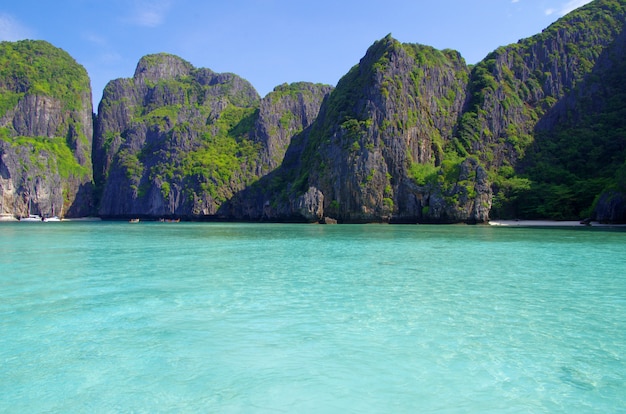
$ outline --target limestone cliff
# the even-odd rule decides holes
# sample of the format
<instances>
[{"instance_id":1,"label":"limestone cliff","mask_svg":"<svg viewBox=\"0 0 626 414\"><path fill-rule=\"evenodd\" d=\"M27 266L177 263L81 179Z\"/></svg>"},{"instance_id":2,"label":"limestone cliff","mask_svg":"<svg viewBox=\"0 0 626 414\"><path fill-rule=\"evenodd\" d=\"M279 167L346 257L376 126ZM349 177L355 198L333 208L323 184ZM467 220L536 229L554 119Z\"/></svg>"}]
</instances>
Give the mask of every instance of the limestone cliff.
<instances>
[{"instance_id":1,"label":"limestone cliff","mask_svg":"<svg viewBox=\"0 0 626 414\"><path fill-rule=\"evenodd\" d=\"M327 85L298 82L289 85L285 84L278 86L261 101L259 112L254 131L254 140L262 144L262 150L259 175L264 175L278 167L283 161L287 149L293 136L299 134L317 118L318 112L323 99L328 95L333 88Z\"/></svg>"},{"instance_id":2,"label":"limestone cliff","mask_svg":"<svg viewBox=\"0 0 626 414\"><path fill-rule=\"evenodd\" d=\"M504 217L574 219L591 215L593 202L603 190L620 186L618 174L626 158L624 134L618 132L623 122L624 92L626 1L596 0L559 20L540 34L496 50L473 68L468 91L468 99L454 139L454 147L460 154L474 154L490 172L495 194L492 215Z\"/></svg>"},{"instance_id":3,"label":"limestone cliff","mask_svg":"<svg viewBox=\"0 0 626 414\"><path fill-rule=\"evenodd\" d=\"M440 51L425 46L400 43L389 36L375 43L323 103L319 115L311 127L293 137L281 168L234 199L232 212L238 217L257 219L317 221L327 216L342 222L483 222L492 217L575 219L590 214L595 197L597 217L616 217L622 211L617 194L624 194L626 146L623 130L623 114L626 107L624 35L626 1L598 0L557 21L540 34L494 51L472 69L454 51ZM604 190L611 196L600 197Z\"/></svg>"},{"instance_id":4,"label":"limestone cliff","mask_svg":"<svg viewBox=\"0 0 626 414\"><path fill-rule=\"evenodd\" d=\"M590 217L609 222L626 222L626 127L626 0L596 0L562 18L536 36L497 49L478 64L469 67L458 52L414 44L402 44L389 35L375 43L335 87L307 83L283 84L262 99L250 84L238 76L195 67L177 56L159 54L142 57L132 78L112 80L105 89L94 127L94 144L91 152L89 89L83 69L56 55L53 48L31 54L44 43L2 44L0 75L0 185L2 189L2 211L23 215L30 199L35 212L47 213L61 205L67 214L87 214L90 210L90 155L93 162L95 202L102 217L180 217L192 219L215 219L323 222L481 223L493 217L571 219Z\"/></svg>"},{"instance_id":5,"label":"limestone cliff","mask_svg":"<svg viewBox=\"0 0 626 414\"><path fill-rule=\"evenodd\" d=\"M198 69L176 56L161 54L142 57L132 79L120 79L110 82L105 89L96 124L94 160L96 182L101 190L100 214L105 217L139 216L148 217L176 216L197 219L218 217L220 208L224 202L278 165L293 133L306 127L315 117L326 87L304 84L280 87L262 101L250 83L235 75L215 73L208 69Z\"/></svg>"},{"instance_id":6,"label":"limestone cliff","mask_svg":"<svg viewBox=\"0 0 626 414\"><path fill-rule=\"evenodd\" d=\"M464 185L455 184L445 189L415 180L412 176L423 164L433 169L442 164L444 137L450 136L463 105L469 70L458 53L451 51L440 51L422 45L403 45L388 36L372 46L361 61L338 84L322 105L319 116L311 126L293 138L281 168L241 196L235 203L246 217L273 220L318 221L327 215L342 222L400 221L405 222L427 221L452 222L468 220L484 221L489 207L483 209L480 201L484 194L468 194L465 186L481 186L488 193L481 167L475 162L466 162L459 179ZM445 197L461 197L462 207L445 205Z\"/></svg>"},{"instance_id":7,"label":"limestone cliff","mask_svg":"<svg viewBox=\"0 0 626 414\"><path fill-rule=\"evenodd\" d=\"M308 175L309 185L324 194L324 214L344 222L396 221L411 222L429 220L444 221L484 220L480 212L478 217L473 216L474 197L469 196L458 205L445 204L442 198L459 194L460 188L442 188L414 179L413 172L423 166L435 168L442 165L444 140L451 135L463 104L469 72L467 66L458 53L451 51L439 51L426 46L402 44L388 36L372 46L361 61L339 83L329 98L311 132L308 144L304 151L301 175ZM476 175L474 170L464 180Z\"/></svg>"},{"instance_id":8,"label":"limestone cliff","mask_svg":"<svg viewBox=\"0 0 626 414\"><path fill-rule=\"evenodd\" d=\"M247 183L255 166L255 144L249 137L249 130L255 117L259 98L253 87L246 81L235 75L215 73L207 69L196 69L189 63L173 55L158 54L143 57L138 64L133 79L116 79L106 86L99 108L94 141L94 167L96 184L101 191L99 212L103 217L134 216L200 216L214 214L222 201L230 196L234 189Z\"/></svg>"},{"instance_id":9,"label":"limestone cliff","mask_svg":"<svg viewBox=\"0 0 626 414\"><path fill-rule=\"evenodd\" d=\"M93 211L91 150L93 129L90 81L84 68L78 64L65 52L43 41L0 42L0 214L22 217L30 213L44 216L61 215L72 217L88 215Z\"/></svg>"}]
</instances>

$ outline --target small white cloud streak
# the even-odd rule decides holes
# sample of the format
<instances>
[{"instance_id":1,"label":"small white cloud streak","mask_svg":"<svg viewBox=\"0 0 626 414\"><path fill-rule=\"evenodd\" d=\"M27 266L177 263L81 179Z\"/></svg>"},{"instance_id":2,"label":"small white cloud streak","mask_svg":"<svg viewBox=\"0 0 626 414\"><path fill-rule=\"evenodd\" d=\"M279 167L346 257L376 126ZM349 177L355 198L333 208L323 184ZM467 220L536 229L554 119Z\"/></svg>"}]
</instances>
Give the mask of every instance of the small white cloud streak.
<instances>
[{"instance_id":1,"label":"small white cloud streak","mask_svg":"<svg viewBox=\"0 0 626 414\"><path fill-rule=\"evenodd\" d=\"M583 6L591 2L593 0L571 0L566 3L562 5L559 9L551 8L546 9L544 12L546 16L549 16L556 13L561 17L573 11L578 8Z\"/></svg>"},{"instance_id":2,"label":"small white cloud streak","mask_svg":"<svg viewBox=\"0 0 626 414\"><path fill-rule=\"evenodd\" d=\"M170 0L151 1L139 0L135 2L133 15L128 19L132 23L140 26L153 28L161 25L164 21L167 13L170 8L171 4Z\"/></svg>"},{"instance_id":3,"label":"small white cloud streak","mask_svg":"<svg viewBox=\"0 0 626 414\"><path fill-rule=\"evenodd\" d=\"M30 29L23 25L18 21L10 15L4 13L0 13L0 41L15 41L34 37L34 32Z\"/></svg>"},{"instance_id":4,"label":"small white cloud streak","mask_svg":"<svg viewBox=\"0 0 626 414\"><path fill-rule=\"evenodd\" d=\"M96 57L99 64L101 64L109 66L117 64L123 60L121 55L116 52L113 51L109 52L102 53Z\"/></svg>"},{"instance_id":5,"label":"small white cloud streak","mask_svg":"<svg viewBox=\"0 0 626 414\"><path fill-rule=\"evenodd\" d=\"M578 8L583 6L591 2L593 0L571 0L563 6L559 12L560 15L563 16Z\"/></svg>"},{"instance_id":6,"label":"small white cloud streak","mask_svg":"<svg viewBox=\"0 0 626 414\"><path fill-rule=\"evenodd\" d=\"M92 44L100 47L107 47L108 45L107 39L103 37L93 33L86 33L81 37Z\"/></svg>"}]
</instances>

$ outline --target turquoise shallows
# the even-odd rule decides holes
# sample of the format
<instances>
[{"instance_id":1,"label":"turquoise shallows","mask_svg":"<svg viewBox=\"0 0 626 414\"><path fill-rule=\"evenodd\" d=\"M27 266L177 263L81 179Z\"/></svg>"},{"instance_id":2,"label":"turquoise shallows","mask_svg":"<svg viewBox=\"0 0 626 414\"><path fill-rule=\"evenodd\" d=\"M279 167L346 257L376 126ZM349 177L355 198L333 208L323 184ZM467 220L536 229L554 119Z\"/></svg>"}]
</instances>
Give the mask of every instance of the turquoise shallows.
<instances>
[{"instance_id":1,"label":"turquoise shallows","mask_svg":"<svg viewBox=\"0 0 626 414\"><path fill-rule=\"evenodd\" d=\"M486 226L309 225L184 223L63 222L59 223L0 223L0 412L17 413L66 412L157 412L424 413L547 413L626 412L626 232L590 229L501 228Z\"/></svg>"}]
</instances>

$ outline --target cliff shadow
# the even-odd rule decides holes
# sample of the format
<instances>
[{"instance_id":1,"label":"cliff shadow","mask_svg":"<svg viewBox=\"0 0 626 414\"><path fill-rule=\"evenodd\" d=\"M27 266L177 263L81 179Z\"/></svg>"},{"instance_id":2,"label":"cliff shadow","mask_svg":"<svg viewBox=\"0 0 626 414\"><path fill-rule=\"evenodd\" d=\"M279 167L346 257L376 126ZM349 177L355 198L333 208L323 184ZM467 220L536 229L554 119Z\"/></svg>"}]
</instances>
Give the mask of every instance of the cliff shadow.
<instances>
[{"instance_id":1,"label":"cliff shadow","mask_svg":"<svg viewBox=\"0 0 626 414\"><path fill-rule=\"evenodd\" d=\"M305 193L308 187L308 176L303 174L302 155L307 144L311 125L298 134L292 137L281 164L275 169L262 177L251 185L236 193L218 209L217 216L233 220L281 222L306 222L310 221L297 212L294 206L295 199L299 192Z\"/></svg>"},{"instance_id":2,"label":"cliff shadow","mask_svg":"<svg viewBox=\"0 0 626 414\"><path fill-rule=\"evenodd\" d=\"M622 26L622 30L611 43L606 46L595 61L593 68L569 91L545 113L537 123L534 130L535 141L519 164L520 171L528 176L532 182L531 190L521 196L518 205L523 214L535 216L541 214L559 217L557 211L563 219L588 217L592 215L601 194L608 190L616 190L626 195L626 27ZM626 221L622 212L620 217L612 217L611 220ZM537 206L532 209L523 206ZM624 207L616 209L624 212Z\"/></svg>"},{"instance_id":3,"label":"cliff shadow","mask_svg":"<svg viewBox=\"0 0 626 414\"><path fill-rule=\"evenodd\" d=\"M65 217L72 218L95 216L97 214L94 195L95 191L93 183L89 182L80 185L72 203L64 214Z\"/></svg>"}]
</instances>

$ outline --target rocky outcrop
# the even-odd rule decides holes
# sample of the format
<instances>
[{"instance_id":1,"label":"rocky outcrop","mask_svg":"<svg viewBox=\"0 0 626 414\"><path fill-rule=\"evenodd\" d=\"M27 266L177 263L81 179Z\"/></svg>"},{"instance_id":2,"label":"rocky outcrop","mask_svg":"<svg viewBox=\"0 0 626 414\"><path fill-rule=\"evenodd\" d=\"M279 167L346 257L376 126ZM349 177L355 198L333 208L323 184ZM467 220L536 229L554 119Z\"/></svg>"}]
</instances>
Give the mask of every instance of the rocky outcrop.
<instances>
[{"instance_id":1,"label":"rocky outcrop","mask_svg":"<svg viewBox=\"0 0 626 414\"><path fill-rule=\"evenodd\" d=\"M624 85L620 45L623 45L624 6L605 1L598 1L559 21L539 35L499 49L470 70L457 52L441 51L421 45L401 44L389 36L374 44L359 63L338 84L322 105L319 115L311 126L292 138L280 168L233 199L228 213L236 218L294 221L321 221L329 217L340 222L479 223L488 221L496 202L496 214L530 215L543 213L543 218L576 218L592 204L579 197L580 188L569 188L561 181L553 187L540 181L546 173L547 156L535 157L542 142L556 143L555 131L565 125L597 125L599 120L583 119L582 113L591 113L580 101L590 101L604 115L608 109L600 103L611 100L607 93L597 94L609 74L605 71L593 72L609 61L614 85ZM593 166L599 163L598 158L583 173L590 181L584 186L597 192L612 173L601 172L594 178ZM589 154L573 153L584 159L592 154L623 163L624 154L602 155L604 150L589 148ZM567 211L550 210L549 205L559 208L566 204L564 197L582 200ZM619 147L623 138L613 137L602 148ZM571 165L558 174L562 180L576 173ZM540 171L534 180L528 179L528 171ZM552 192L549 201L541 192ZM538 213L528 210L529 205L537 207ZM556 159L566 159L564 150ZM614 113L624 109L617 106Z\"/></svg>"},{"instance_id":2,"label":"rocky outcrop","mask_svg":"<svg viewBox=\"0 0 626 414\"><path fill-rule=\"evenodd\" d=\"M626 158L625 139L619 131L623 118L625 89L624 82L626 4L622 1L597 0L560 19L540 34L496 50L472 69L466 104L454 138L459 153L475 155L490 172L495 197L492 213L504 218L551 219L577 219L588 216L594 199L606 189L619 184L618 171Z\"/></svg>"},{"instance_id":3,"label":"rocky outcrop","mask_svg":"<svg viewBox=\"0 0 626 414\"><path fill-rule=\"evenodd\" d=\"M603 223L613 223L626 224L626 193L614 190L610 191L607 191L601 194L597 202L595 210L593 214L593 219Z\"/></svg>"},{"instance_id":4,"label":"rocky outcrop","mask_svg":"<svg viewBox=\"0 0 626 414\"><path fill-rule=\"evenodd\" d=\"M330 87L305 83L279 86L262 101L250 83L235 75L215 73L208 69L198 69L178 57L162 54L142 57L132 79L119 79L108 83L99 109L94 146L95 181L101 189L100 214L105 217L141 216L146 217L172 216L199 219L229 216L221 205L254 181L270 172L279 165L293 134L306 128L316 117L319 104Z\"/></svg>"},{"instance_id":5,"label":"rocky outcrop","mask_svg":"<svg viewBox=\"0 0 626 414\"><path fill-rule=\"evenodd\" d=\"M459 54L452 51L440 51L421 45L403 45L388 36L371 47L361 62L346 75L323 103L318 117L312 125L293 138L280 169L245 192L233 203L236 216L254 219L303 221L376 222L484 222L488 217L490 193L486 172L475 159L459 163L456 181L446 188L435 183L416 182L412 172L417 166L425 165L434 170L443 164L444 138L451 135L463 104L469 71Z\"/></svg>"},{"instance_id":6,"label":"rocky outcrop","mask_svg":"<svg viewBox=\"0 0 626 414\"><path fill-rule=\"evenodd\" d=\"M624 28L624 6L615 7L614 1L597 1L556 22L540 34L497 49L473 68L469 86L468 98L456 137L465 150L478 155L486 165L496 167L507 165L515 166L524 156L536 133L542 131L550 131L564 122L569 123L576 121L567 115L586 93L584 88L578 88L588 77L601 58L603 51L613 44Z\"/></svg>"},{"instance_id":7,"label":"rocky outcrop","mask_svg":"<svg viewBox=\"0 0 626 414\"><path fill-rule=\"evenodd\" d=\"M1 195L0 214L22 217L30 213L44 216L59 215L74 217L89 215L93 212L91 149L93 129L90 81L84 68L78 64L65 52L43 41L22 41L14 43L4 42L0 46L0 92L2 104L0 110L0 191Z\"/></svg>"},{"instance_id":8,"label":"rocky outcrop","mask_svg":"<svg viewBox=\"0 0 626 414\"><path fill-rule=\"evenodd\" d=\"M218 74L206 69L196 69L189 63L173 55L160 54L143 57L138 64L133 79L116 79L106 86L99 108L94 141L94 165L96 185L101 189L99 214L105 217L144 216L202 216L215 214L220 203L248 181L255 160L248 157L237 157L237 152L253 146L249 136L249 128L243 128L234 136L229 134L240 123L252 124L249 118L254 117L259 98L255 90L248 82L232 74Z\"/></svg>"},{"instance_id":9,"label":"rocky outcrop","mask_svg":"<svg viewBox=\"0 0 626 414\"><path fill-rule=\"evenodd\" d=\"M458 211L441 211L435 208L429 216L430 203L437 203L445 197L442 189L429 186L418 186L410 176L412 167L417 164L428 164L434 168L442 163L443 137L451 134L463 102L469 70L458 53L450 51L441 52L425 46L401 44L389 36L373 45L362 60L339 83L323 104L318 117L311 127L293 139L281 170L259 186L269 190L263 196L249 197L264 206L262 217L266 219L300 219L304 221L318 221L326 217L340 222L419 221L462 221L466 220L485 221L483 211L474 219L471 200ZM279 182L290 183L278 193L272 192ZM247 215L259 216L258 209L247 207ZM448 189L449 194L455 193L457 189Z\"/></svg>"},{"instance_id":10,"label":"rocky outcrop","mask_svg":"<svg viewBox=\"0 0 626 414\"><path fill-rule=\"evenodd\" d=\"M2 210L25 211L27 198L37 212L62 202L65 211L84 214L90 207L88 170L91 155L98 213L104 217L181 217L185 218L314 222L483 223L491 217L572 219L592 216L604 221L622 221L626 149L623 122L626 105L626 2L622 0L596 0L557 21L539 35L499 48L471 68L457 52L413 44L403 44L388 36L374 43L359 62L334 87L306 83L282 84L262 100L248 81L229 73L215 73L165 53L142 57L132 78L112 80L105 89L95 124L94 145L90 152L89 110L81 102L87 89L74 90L63 81L48 85L39 78L21 77L10 71L14 56L4 58L0 105ZM60 72L74 73L73 65Z\"/></svg>"},{"instance_id":11,"label":"rocky outcrop","mask_svg":"<svg viewBox=\"0 0 626 414\"><path fill-rule=\"evenodd\" d=\"M306 159L303 165L303 174L308 173L309 184L320 189L324 195L324 215L335 218L341 222L397 221L412 222L442 218L431 216L429 202L443 195L442 189L429 185L419 186L411 176L411 170L416 165L440 166L443 161L444 137L450 136L463 105L468 74L467 66L458 53L450 51L439 51L422 45L403 45L388 36L372 46L358 65L340 81L328 100L311 132L309 143L305 149ZM461 221L475 218L459 217Z\"/></svg>"},{"instance_id":12,"label":"rocky outcrop","mask_svg":"<svg viewBox=\"0 0 626 414\"><path fill-rule=\"evenodd\" d=\"M330 93L333 88L327 85L300 82L289 85L284 84L277 87L260 102L259 116L256 122L253 139L261 144L261 157L257 174L261 176L277 168L282 162L292 137L310 126L317 117L323 99Z\"/></svg>"}]
</instances>

